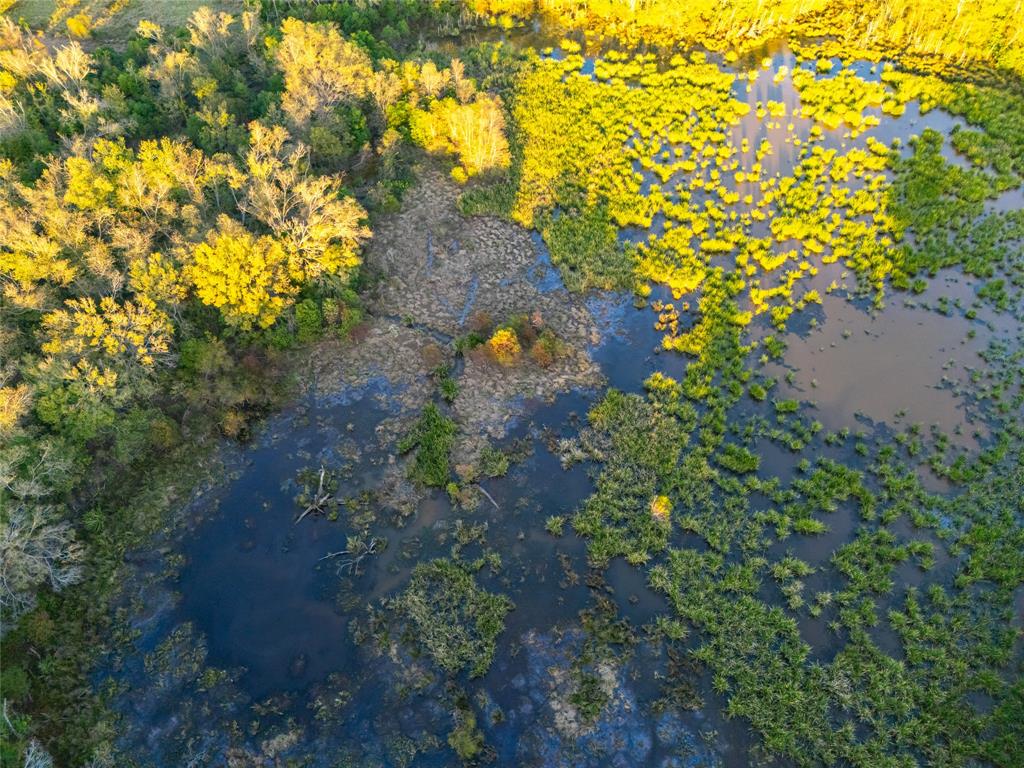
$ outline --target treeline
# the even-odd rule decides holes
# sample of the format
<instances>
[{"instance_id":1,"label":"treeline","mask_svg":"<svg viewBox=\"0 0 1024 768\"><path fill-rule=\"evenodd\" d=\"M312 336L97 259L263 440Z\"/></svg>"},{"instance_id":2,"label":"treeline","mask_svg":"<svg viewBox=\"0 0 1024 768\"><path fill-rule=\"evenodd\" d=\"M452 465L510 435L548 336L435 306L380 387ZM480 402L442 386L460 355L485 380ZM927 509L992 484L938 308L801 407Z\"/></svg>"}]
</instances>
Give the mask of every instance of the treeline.
<instances>
[{"instance_id":1,"label":"treeline","mask_svg":"<svg viewBox=\"0 0 1024 768\"><path fill-rule=\"evenodd\" d=\"M129 500L141 494L160 498L160 472L173 465L185 469L212 435L245 436L251 422L279 402L285 387L287 350L327 333L344 334L362 317L357 295L361 249L369 239L371 215L394 208L410 179L410 164L422 149L451 156L459 180L509 165L501 100L480 90L461 60L419 54L407 31L438 16L436 4L395 2L366 6L355 16L349 4L305 6L301 18L289 17L284 3L231 15L200 7L181 30L143 21L121 48L91 47L0 18L0 561L3 676L0 765L11 766L55 756L59 764L81 764L103 756L112 736L87 675L109 632L107 604L125 548L157 524Z\"/></svg>"},{"instance_id":2,"label":"treeline","mask_svg":"<svg viewBox=\"0 0 1024 768\"><path fill-rule=\"evenodd\" d=\"M960 63L982 62L1024 76L1024 5L1014 0L965 0L953 3L936 0L873 0L866 2L815 0L697 0L688 3L675 0L469 0L477 12L505 25L539 15L564 26L637 43L698 43L716 49L753 46L764 40L782 37L826 37L841 44L850 54L868 51L938 57Z\"/></svg>"}]
</instances>

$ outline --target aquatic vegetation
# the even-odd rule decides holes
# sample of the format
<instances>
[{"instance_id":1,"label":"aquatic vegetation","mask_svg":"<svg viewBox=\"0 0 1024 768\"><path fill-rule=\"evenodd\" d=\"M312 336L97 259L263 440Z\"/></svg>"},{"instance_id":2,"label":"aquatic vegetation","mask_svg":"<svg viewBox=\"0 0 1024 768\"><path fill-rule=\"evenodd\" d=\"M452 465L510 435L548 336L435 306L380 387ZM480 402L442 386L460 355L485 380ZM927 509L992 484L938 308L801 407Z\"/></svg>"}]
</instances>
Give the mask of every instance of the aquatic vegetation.
<instances>
[{"instance_id":1,"label":"aquatic vegetation","mask_svg":"<svg viewBox=\"0 0 1024 768\"><path fill-rule=\"evenodd\" d=\"M593 76L584 75L575 61L540 57L520 75L513 112L516 149L514 218L540 230L569 288L641 287L649 280L667 285L676 299L700 289L711 270L733 267L744 276L753 317L765 312L782 329L794 312L822 300L818 291L800 290L799 283L814 276L822 266L841 261L856 275L859 290L871 292L880 307L888 285L908 289L919 272L963 263L972 273L992 277L994 268L1013 270L1012 250L1021 241L1019 212L984 215L984 201L1021 182L1013 158L1021 156L1021 130L1014 118L998 118L991 91L942 85L942 81L887 71L881 80L865 79L848 68L825 76L800 67L781 75L800 92L800 113L832 131L846 124L853 139L868 131L864 141L841 149L824 147L825 134L815 125L805 139L765 138L755 150L746 138L737 142L730 134L749 117L749 104L734 98L734 75L698 55L673 57L668 68L657 68L652 58L641 55L598 58ZM908 101L926 94L993 134L957 130L951 143L978 163L998 169L996 177L946 162L938 135L928 130L914 143L910 158L869 135L879 119L871 110L898 115ZM798 150L793 175L768 174L765 165L790 142ZM1003 309L1011 306L1004 282L991 281L982 296ZM632 227L650 228L660 217L665 225L635 245L620 238ZM677 333L682 315L657 308L660 326ZM755 116L771 128L773 116L767 108ZM669 348L682 348L686 342L672 341Z\"/></svg>"},{"instance_id":2,"label":"aquatic vegetation","mask_svg":"<svg viewBox=\"0 0 1024 768\"><path fill-rule=\"evenodd\" d=\"M512 601L505 596L488 592L480 588L466 566L453 560L435 560L417 565L412 574L408 587L392 601L393 608L410 623L410 640L423 648L444 671L453 676L466 669L474 677L483 675L489 667L495 652L497 639L503 628L506 614L514 608Z\"/></svg>"},{"instance_id":3,"label":"aquatic vegetation","mask_svg":"<svg viewBox=\"0 0 1024 768\"><path fill-rule=\"evenodd\" d=\"M673 466L686 443L686 427L673 418L663 418L661 410L638 395L627 395L611 390L588 416L599 445L610 439L610 451L603 449L601 457L607 461L614 456L615 466L607 466L598 479L597 490L571 520L574 530L591 540L588 548L589 556L597 563L606 563L611 557L624 556L633 564L642 564L665 549L671 529L671 520L668 514L661 513L662 505L655 505L662 490L660 478ZM658 385L668 398L672 397L671 384L660 379ZM692 418L692 411L682 411Z\"/></svg>"},{"instance_id":4,"label":"aquatic vegetation","mask_svg":"<svg viewBox=\"0 0 1024 768\"><path fill-rule=\"evenodd\" d=\"M452 420L441 413L437 406L429 404L423 411L418 421L407 436L396 445L400 453L407 453L415 449L416 453L409 471L410 477L428 486L444 487L450 478L450 452L455 439L456 425Z\"/></svg>"},{"instance_id":5,"label":"aquatic vegetation","mask_svg":"<svg viewBox=\"0 0 1024 768\"><path fill-rule=\"evenodd\" d=\"M880 123L876 116L865 116L864 111L869 108L885 108L887 112L897 113L903 107L894 102L886 102L886 89L884 83L864 80L852 71L844 69L832 77L820 79L806 69L798 68L792 72L792 82L800 94L800 114L814 119L832 131L844 124L848 126L854 136L866 128Z\"/></svg>"},{"instance_id":6,"label":"aquatic vegetation","mask_svg":"<svg viewBox=\"0 0 1024 768\"><path fill-rule=\"evenodd\" d=\"M578 0L544 0L536 3L519 0L474 0L474 10L507 27L531 18L536 13L562 27L578 29L599 40L604 38L632 47L659 45L668 48L694 46L725 51L727 60L736 61L738 51L755 50L767 41L788 37L794 44L808 38L829 43L807 46L807 58L831 65L822 52L827 49L829 56L855 56L878 59L895 50L907 55L955 63L963 61L1009 69L1019 74L1024 70L1024 47L1017 34L1024 24L1024 10L1007 0L988 3L971 0L957 6L894 0L865 3L792 0L774 4L770 14L755 0L702 1L683 4L669 0L636 3L631 0L609 0L599 3Z\"/></svg>"},{"instance_id":7,"label":"aquatic vegetation","mask_svg":"<svg viewBox=\"0 0 1024 768\"><path fill-rule=\"evenodd\" d=\"M483 749L485 744L484 737L477 725L475 713L466 701L460 698L455 712L456 726L449 735L447 740L449 745L463 761L469 761L478 756Z\"/></svg>"},{"instance_id":8,"label":"aquatic vegetation","mask_svg":"<svg viewBox=\"0 0 1024 768\"><path fill-rule=\"evenodd\" d=\"M559 536L563 535L566 518L560 515L553 515L548 517L545 523L545 530L553 536Z\"/></svg>"},{"instance_id":9,"label":"aquatic vegetation","mask_svg":"<svg viewBox=\"0 0 1024 768\"><path fill-rule=\"evenodd\" d=\"M575 290L624 288L630 285L632 271L630 258L623 250L618 241L616 229L609 219L607 209L601 206L591 206L579 212L564 210L541 230L551 254L552 261L561 271L563 279L570 288Z\"/></svg>"},{"instance_id":10,"label":"aquatic vegetation","mask_svg":"<svg viewBox=\"0 0 1024 768\"><path fill-rule=\"evenodd\" d=\"M936 131L927 130L912 142L913 154L906 158L895 158L893 164L896 177L887 200L895 237L901 241L905 233L913 238L913 246L902 246L893 256L893 283L901 287L912 287L911 280L920 273L935 274L941 269L959 265L967 274L991 279L1000 269L1012 274L1020 245L1024 240L1024 216L1021 211L986 213L985 203L1001 192L997 178L977 169L964 169L949 163L942 155L943 138ZM992 281L978 290L980 297L1006 309L1010 300L1005 294L1005 285Z\"/></svg>"},{"instance_id":11,"label":"aquatic vegetation","mask_svg":"<svg viewBox=\"0 0 1024 768\"><path fill-rule=\"evenodd\" d=\"M584 729L597 719L611 700L616 688L615 670L629 654L636 639L628 622L618 618L614 604L607 597L597 596L593 607L583 610L580 615L583 632L583 640L570 669L573 685L568 701L574 708L578 726Z\"/></svg>"},{"instance_id":12,"label":"aquatic vegetation","mask_svg":"<svg viewBox=\"0 0 1024 768\"><path fill-rule=\"evenodd\" d=\"M458 394L459 388L458 383L456 378L452 377L450 367L445 364L434 371L433 375L438 387L439 392L442 398L449 404L455 400Z\"/></svg>"},{"instance_id":13,"label":"aquatic vegetation","mask_svg":"<svg viewBox=\"0 0 1024 768\"><path fill-rule=\"evenodd\" d=\"M746 536L745 557L738 561L725 560L718 552L674 547L669 540L663 546L668 558L649 570L652 585L668 594L679 614L702 632L696 658L711 668L716 689L727 696L729 713L747 717L763 736L768 749L806 765L843 759L868 766L882 754L899 755L924 745L876 724L881 714L938 729L950 742L928 741L927 749L938 759L987 750L973 726L962 728L945 718L948 706L966 706L953 691L939 701L926 695L935 672L922 658L900 663L880 651L866 632L879 623L875 600L893 589L893 567L913 556L926 568L931 564L931 545L923 541L901 542L886 528L865 531L837 551L832 563L848 584L837 596L819 595L814 615L835 610L836 625L848 628L848 641L831 664L808 663L809 647L802 641L793 618L758 598L761 579L769 574L779 583L790 612L804 610L803 581L815 567L790 555L770 564L757 541L764 531L743 532L744 517L733 518L734 535ZM846 498L857 497L864 520L875 520L879 497L867 489L863 475L825 459L778 496L789 516L805 520L837 508ZM630 421L615 426L594 497L583 505L581 515L600 497L602 484L621 475L620 463L633 455L629 447ZM718 479L714 504L718 510L746 504L747 489ZM912 497L896 492L897 477L883 472L881 465L876 472L886 488L886 503L909 509ZM677 469L669 456L676 455L680 470L692 474L692 460L661 450L666 461L652 479L665 483ZM592 556L605 557L607 532L584 529ZM669 496L685 509L694 507L693 484ZM848 711L867 729L865 738L858 738L842 724ZM883 700L874 692L876 686L902 686ZM631 514L641 520L651 513L638 507ZM724 447L718 457L743 455ZM760 526L779 521L760 515ZM608 400L595 409L600 415L609 407ZM895 517L885 512L881 516L890 522ZM914 715L910 702L922 708ZM959 723L972 722L961 713ZM692 526L681 517L681 528Z\"/></svg>"},{"instance_id":14,"label":"aquatic vegetation","mask_svg":"<svg viewBox=\"0 0 1024 768\"><path fill-rule=\"evenodd\" d=\"M481 451L479 459L479 468L482 474L488 477L497 477L504 476L509 470L511 463L510 456L506 453L492 446L488 445Z\"/></svg>"}]
</instances>

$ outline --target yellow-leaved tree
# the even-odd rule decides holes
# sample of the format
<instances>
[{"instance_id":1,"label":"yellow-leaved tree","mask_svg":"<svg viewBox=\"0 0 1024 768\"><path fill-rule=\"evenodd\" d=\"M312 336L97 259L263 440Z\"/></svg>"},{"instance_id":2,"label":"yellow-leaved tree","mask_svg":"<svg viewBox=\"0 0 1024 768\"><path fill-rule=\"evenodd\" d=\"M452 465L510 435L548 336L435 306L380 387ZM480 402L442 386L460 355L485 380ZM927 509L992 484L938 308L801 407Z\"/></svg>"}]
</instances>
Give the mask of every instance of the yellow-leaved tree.
<instances>
[{"instance_id":1,"label":"yellow-leaved tree","mask_svg":"<svg viewBox=\"0 0 1024 768\"><path fill-rule=\"evenodd\" d=\"M90 297L71 299L61 308L43 317L43 327L46 337L41 351L65 363L66 378L79 378L88 369L109 370L129 380L145 374L169 354L173 330L167 315L146 297L120 302L109 296L97 301Z\"/></svg>"},{"instance_id":2,"label":"yellow-leaved tree","mask_svg":"<svg viewBox=\"0 0 1024 768\"><path fill-rule=\"evenodd\" d=\"M370 235L370 231L363 223L367 213L353 197L342 195L342 181L338 176L315 176L308 173L307 148L301 143L289 143L289 133L281 126L267 127L255 122L250 127L250 149L246 158L247 177L241 208L269 228L287 252L290 277L297 283L319 282L329 278L344 280L359 262L358 248Z\"/></svg>"},{"instance_id":3,"label":"yellow-leaved tree","mask_svg":"<svg viewBox=\"0 0 1024 768\"><path fill-rule=\"evenodd\" d=\"M500 97L477 92L475 99L467 103L448 98L431 102L427 110L415 109L412 115L412 135L415 141L429 151L445 151L458 155L461 165L454 175L463 178L508 167L510 163L509 145L505 133L506 124Z\"/></svg>"},{"instance_id":4,"label":"yellow-leaved tree","mask_svg":"<svg viewBox=\"0 0 1024 768\"><path fill-rule=\"evenodd\" d=\"M295 126L304 129L312 118L325 118L336 106L359 99L366 95L373 73L372 63L367 53L356 44L344 38L333 25L306 22L293 18L285 18L281 24L282 36L276 52L277 61L283 72L285 89L282 99L282 107Z\"/></svg>"},{"instance_id":5,"label":"yellow-leaved tree","mask_svg":"<svg viewBox=\"0 0 1024 768\"><path fill-rule=\"evenodd\" d=\"M222 216L206 241L196 246L192 251L184 272L202 303L218 308L226 323L242 330L270 327L295 296L296 289L289 277L289 257L283 245L271 236L256 237L230 218Z\"/></svg>"},{"instance_id":6,"label":"yellow-leaved tree","mask_svg":"<svg viewBox=\"0 0 1024 768\"><path fill-rule=\"evenodd\" d=\"M449 132L453 146L469 176L493 170L507 168L510 163L509 147L505 134L505 120L500 97L480 93L472 103L457 105L448 115Z\"/></svg>"},{"instance_id":7,"label":"yellow-leaved tree","mask_svg":"<svg viewBox=\"0 0 1024 768\"><path fill-rule=\"evenodd\" d=\"M54 158L33 185L20 182L9 163L0 163L0 274L4 279L4 295L12 304L41 311L53 308L61 295L121 296L135 263L157 249L166 253L199 239L206 230L206 194L225 174L224 163L210 161L186 142L166 139L141 142L136 151L123 142L100 139L92 143L76 142L68 158Z\"/></svg>"}]
</instances>

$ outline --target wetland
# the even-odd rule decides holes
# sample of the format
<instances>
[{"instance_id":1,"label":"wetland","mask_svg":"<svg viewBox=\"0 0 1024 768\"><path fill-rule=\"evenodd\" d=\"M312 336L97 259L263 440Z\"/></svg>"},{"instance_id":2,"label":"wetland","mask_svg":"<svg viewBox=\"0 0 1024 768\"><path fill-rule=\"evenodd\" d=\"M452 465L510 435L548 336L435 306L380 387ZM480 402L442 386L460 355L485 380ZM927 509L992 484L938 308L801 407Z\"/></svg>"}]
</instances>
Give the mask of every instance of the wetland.
<instances>
[{"instance_id":1,"label":"wetland","mask_svg":"<svg viewBox=\"0 0 1024 768\"><path fill-rule=\"evenodd\" d=\"M140 27L125 53L92 54L138 74L90 75L169 99L173 54L194 56L193 97L236 113L202 126L183 120L194 182L140 180L161 162L157 148L106 144L81 116L77 131L97 143L35 168L5 139L9 207L43 205L51 182L71 214L43 217L0 256L18 296L23 370L8 372L5 394L30 385L33 406L5 425L5 504L66 509L69 536L34 598L4 604L4 765L271 766L1021 766L1024 757L1024 89L1013 58L922 55L920 40L850 39L814 24L691 37L649 15L553 12L487 1L471 17L444 4L372 3L361 17L344 4L271 3L208 29L195 16L177 38ZM75 454L77 478L47 495L16 481L48 443ZM246 125L227 63L263 88ZM127 282L102 273L88 247L128 264ZM85 221L90 243L63 241L56 226ZM142 247L116 226L121 218L153 227ZM58 585L51 573L72 560L87 572ZM30 270L47 253L51 277ZM136 134L159 135L170 116Z\"/></svg>"}]
</instances>

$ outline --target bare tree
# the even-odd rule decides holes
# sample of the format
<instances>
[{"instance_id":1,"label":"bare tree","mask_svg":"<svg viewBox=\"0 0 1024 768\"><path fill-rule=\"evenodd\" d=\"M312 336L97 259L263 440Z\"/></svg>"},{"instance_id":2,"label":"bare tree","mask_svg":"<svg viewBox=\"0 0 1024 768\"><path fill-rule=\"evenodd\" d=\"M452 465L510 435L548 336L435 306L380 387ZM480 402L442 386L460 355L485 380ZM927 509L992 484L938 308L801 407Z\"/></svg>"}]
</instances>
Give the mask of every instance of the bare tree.
<instances>
[{"instance_id":1,"label":"bare tree","mask_svg":"<svg viewBox=\"0 0 1024 768\"><path fill-rule=\"evenodd\" d=\"M338 574L345 572L350 575L358 575L362 572L361 567L362 563L365 558L379 553L387 541L381 537L371 537L367 540L363 535L347 536L346 549L326 554L320 561L343 556L347 558L338 563Z\"/></svg>"},{"instance_id":2,"label":"bare tree","mask_svg":"<svg viewBox=\"0 0 1024 768\"><path fill-rule=\"evenodd\" d=\"M76 540L73 528L67 521L60 521L52 506L14 502L11 509L0 509L0 610L5 620L12 621L34 606L38 588L46 584L56 592L81 580L84 549ZM6 629L6 623L0 627L0 634ZM10 500L3 500L0 504L10 504Z\"/></svg>"},{"instance_id":3,"label":"bare tree","mask_svg":"<svg viewBox=\"0 0 1024 768\"><path fill-rule=\"evenodd\" d=\"M24 755L23 764L23 768L52 768L54 763L52 758L39 741L32 739L29 743Z\"/></svg>"},{"instance_id":4,"label":"bare tree","mask_svg":"<svg viewBox=\"0 0 1024 768\"><path fill-rule=\"evenodd\" d=\"M312 498L306 508L295 520L295 524L297 524L312 512L323 512L325 505L331 501L334 495L325 489L325 480L326 472L325 468L321 466L319 477L318 487Z\"/></svg>"}]
</instances>

